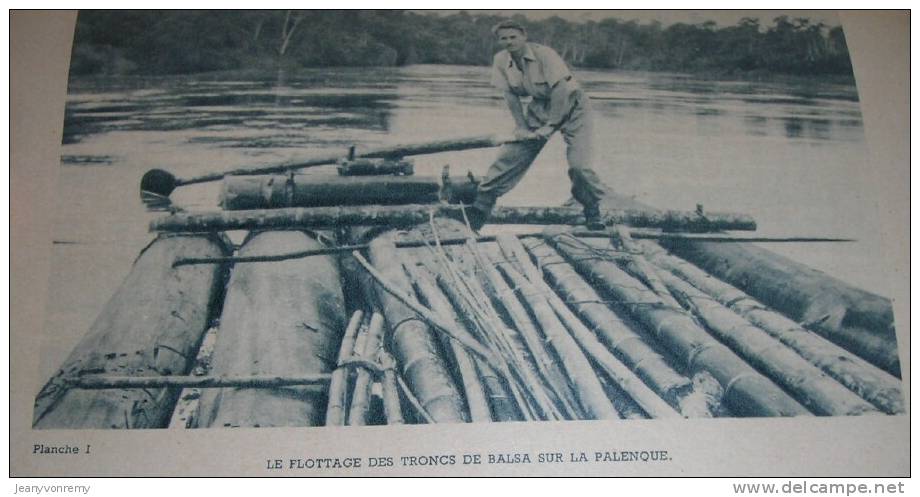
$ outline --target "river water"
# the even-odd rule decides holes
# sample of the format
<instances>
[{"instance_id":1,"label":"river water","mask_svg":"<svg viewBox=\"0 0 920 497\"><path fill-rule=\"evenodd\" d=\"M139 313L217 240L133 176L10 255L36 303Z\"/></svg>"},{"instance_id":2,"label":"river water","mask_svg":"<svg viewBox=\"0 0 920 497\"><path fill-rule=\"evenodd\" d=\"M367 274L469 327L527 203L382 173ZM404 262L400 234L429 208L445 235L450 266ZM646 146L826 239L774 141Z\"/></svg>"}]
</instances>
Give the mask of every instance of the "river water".
<instances>
[{"instance_id":1,"label":"river water","mask_svg":"<svg viewBox=\"0 0 920 497\"><path fill-rule=\"evenodd\" d=\"M416 142L511 131L511 119L499 95L488 84L488 67L414 66L404 68L312 70L286 75L281 85L275 75L228 74L185 77L89 79L72 81L66 108L48 316L40 369L43 377L49 376L92 322L129 269L139 250L151 240L146 224L161 213L148 212L138 198L138 183L144 172L156 166L184 176L252 164L267 164L345 150L350 143L362 146ZM813 82L747 82L702 80L684 75L581 70L575 74L594 101L598 139L596 168L604 181L617 192L657 207L690 210L700 203L708 210L750 213L758 222L759 234L849 237L860 241L846 244L772 244L770 248L867 290L886 295L890 288L876 267L878 249L877 208L864 183L872 174L867 165L860 109L855 86ZM506 205L559 205L569 197L563 143L558 135L552 139L520 186L499 201ZM416 174L438 174L446 163L454 173L484 173L497 152L489 149L416 157ZM217 184L180 188L171 196L177 205L195 209L216 209Z\"/></svg>"}]
</instances>

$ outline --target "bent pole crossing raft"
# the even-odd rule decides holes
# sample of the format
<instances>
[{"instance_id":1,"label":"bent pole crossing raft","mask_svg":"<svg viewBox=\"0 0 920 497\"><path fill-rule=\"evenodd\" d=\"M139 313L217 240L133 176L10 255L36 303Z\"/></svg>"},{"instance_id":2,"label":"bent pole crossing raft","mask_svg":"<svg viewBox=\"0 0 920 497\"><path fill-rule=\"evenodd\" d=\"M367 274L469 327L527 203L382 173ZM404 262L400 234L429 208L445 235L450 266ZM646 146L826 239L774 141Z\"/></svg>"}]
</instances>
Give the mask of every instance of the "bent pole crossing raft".
<instances>
[{"instance_id":1,"label":"bent pole crossing raft","mask_svg":"<svg viewBox=\"0 0 920 497\"><path fill-rule=\"evenodd\" d=\"M280 164L258 165L249 166L226 171L215 172L187 178L180 178L163 169L152 169L143 175L140 185L141 194L147 193L167 198L177 187L187 185L221 180L227 176L267 174L280 173L313 167L333 164L343 159L343 154L334 154L328 156L291 160ZM359 151L352 147L348 153L348 158L388 158L430 154L434 153L496 147L506 143L521 141L508 137L486 135L420 143L396 145Z\"/></svg>"}]
</instances>

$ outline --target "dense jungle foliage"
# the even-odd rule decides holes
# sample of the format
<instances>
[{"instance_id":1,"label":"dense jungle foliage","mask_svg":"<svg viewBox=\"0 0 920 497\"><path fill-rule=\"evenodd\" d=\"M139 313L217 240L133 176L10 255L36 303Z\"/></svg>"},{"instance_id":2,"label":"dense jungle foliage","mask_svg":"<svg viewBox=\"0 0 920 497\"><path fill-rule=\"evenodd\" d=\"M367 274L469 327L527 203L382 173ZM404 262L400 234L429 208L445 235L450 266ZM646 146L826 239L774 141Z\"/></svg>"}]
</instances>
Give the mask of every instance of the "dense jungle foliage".
<instances>
[{"instance_id":1,"label":"dense jungle foliage","mask_svg":"<svg viewBox=\"0 0 920 497\"><path fill-rule=\"evenodd\" d=\"M461 12L453 15L399 11L82 11L77 20L71 75L129 74L154 75L272 67L387 66L418 64L489 65L497 47L490 30L502 17ZM720 27L713 23L663 25L610 18L577 23L556 17L536 21L516 16L527 27L529 39L554 47L573 67L707 73L718 75L767 74L821 75L852 75L843 29L801 18L778 17L768 26L753 18L743 18L734 26Z\"/></svg>"}]
</instances>

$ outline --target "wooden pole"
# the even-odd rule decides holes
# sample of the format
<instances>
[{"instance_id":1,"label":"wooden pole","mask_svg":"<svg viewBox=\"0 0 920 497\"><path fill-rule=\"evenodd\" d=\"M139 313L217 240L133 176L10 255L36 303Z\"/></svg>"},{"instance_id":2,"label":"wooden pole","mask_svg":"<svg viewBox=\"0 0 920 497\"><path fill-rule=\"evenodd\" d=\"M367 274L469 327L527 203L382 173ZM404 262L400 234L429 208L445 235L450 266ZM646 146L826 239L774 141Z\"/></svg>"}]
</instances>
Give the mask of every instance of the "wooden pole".
<instances>
[{"instance_id":1,"label":"wooden pole","mask_svg":"<svg viewBox=\"0 0 920 497\"><path fill-rule=\"evenodd\" d=\"M338 160L346 156L344 152L321 157L305 158L297 158L281 163L247 166L231 170L215 172L187 178L176 178L165 171L153 170L144 175L146 181L142 181L142 190L148 190L167 195L176 187L186 185L219 180L227 176L240 175L268 174L279 173L318 166L335 164ZM358 151L353 154L353 158L395 158L413 155L420 155L472 149L495 147L514 139L495 136L479 136L456 139L452 139L413 144L401 144ZM168 191L160 191L145 184L150 182L146 177L156 172L171 176Z\"/></svg>"},{"instance_id":2,"label":"wooden pole","mask_svg":"<svg viewBox=\"0 0 920 497\"><path fill-rule=\"evenodd\" d=\"M648 387L625 365L606 349L595 336L565 304L543 279L541 272L530 260L524 247L518 239L512 235L499 236L499 244L507 256L519 264L528 280L546 300L584 351L607 373L617 386L629 395L651 418L678 418L682 416L670 406Z\"/></svg>"},{"instance_id":3,"label":"wooden pole","mask_svg":"<svg viewBox=\"0 0 920 497\"><path fill-rule=\"evenodd\" d=\"M402 377L397 375L396 378L398 387L405 397L407 401L413 408L421 419L428 424L433 424L437 422L425 409L409 387L405 382Z\"/></svg>"},{"instance_id":4,"label":"wooden pole","mask_svg":"<svg viewBox=\"0 0 920 497\"><path fill-rule=\"evenodd\" d=\"M405 422L402 411L395 368L397 367L395 359L383 349L380 349L379 361L383 369L383 375L381 379L383 403L385 416L388 424L404 424Z\"/></svg>"},{"instance_id":5,"label":"wooden pole","mask_svg":"<svg viewBox=\"0 0 920 497\"><path fill-rule=\"evenodd\" d=\"M79 341L61 367L36 396L32 426L38 429L54 428L59 429L159 428L167 425L179 390L175 388L112 390L82 390L69 388L66 380L91 371L111 375L147 376L168 373L187 374L193 365L197 347L208 327L208 320L223 280L221 266L206 266L173 268L172 263L181 257L220 257L229 249L216 237L194 236L157 237L142 251L131 270L83 338Z\"/></svg>"},{"instance_id":6,"label":"wooden pole","mask_svg":"<svg viewBox=\"0 0 920 497\"><path fill-rule=\"evenodd\" d=\"M72 388L91 390L118 389L142 389L172 387L193 388L274 388L290 386L311 386L316 391L325 390L331 379L331 374L315 374L314 375L292 376L261 375L237 377L221 376L153 376L149 377L129 376L94 375L79 377L67 380Z\"/></svg>"},{"instance_id":7,"label":"wooden pole","mask_svg":"<svg viewBox=\"0 0 920 497\"><path fill-rule=\"evenodd\" d=\"M621 415L623 419L630 420L636 419L643 420L654 418L645 411L608 376L601 374L598 378L611 400L613 405Z\"/></svg>"},{"instance_id":8,"label":"wooden pole","mask_svg":"<svg viewBox=\"0 0 920 497\"><path fill-rule=\"evenodd\" d=\"M354 256L376 280L379 286L377 294L384 314L391 329L392 352L400 365L402 373L424 410L437 422L466 422L467 418L459 401L460 396L443 361L436 353L435 339L426 321L433 318L430 314L423 319L419 317L418 311L423 309L411 295L411 287L389 237L385 235L374 240L369 250L369 257L375 262L379 272L355 251ZM444 326L454 332L450 335L489 358L489 353L470 338L460 339L460 332L449 326Z\"/></svg>"},{"instance_id":9,"label":"wooden pole","mask_svg":"<svg viewBox=\"0 0 920 497\"><path fill-rule=\"evenodd\" d=\"M738 289L706 273L691 263L667 254L658 245L645 242L644 247L654 263L674 273L722 303L774 337L850 389L886 413L897 414L905 412L900 381L888 373L872 365L848 351L804 328L794 321L768 309L761 303L748 296Z\"/></svg>"},{"instance_id":10,"label":"wooden pole","mask_svg":"<svg viewBox=\"0 0 920 497\"><path fill-rule=\"evenodd\" d=\"M349 370L343 366L342 362L352 356L354 349L356 336L364 315L363 311L357 309L353 314L346 328L340 347L337 360L338 367L333 371L330 383L325 425L330 426L337 426L344 425L345 419L346 397L347 382Z\"/></svg>"},{"instance_id":11,"label":"wooden pole","mask_svg":"<svg viewBox=\"0 0 920 497\"><path fill-rule=\"evenodd\" d=\"M370 403L370 387L373 379L370 371L360 367L357 372L351 405L348 417L348 424L360 426L365 425ZM367 332L367 337L363 345L361 357L370 360L377 358L383 334L384 318L381 313L373 312Z\"/></svg>"},{"instance_id":12,"label":"wooden pole","mask_svg":"<svg viewBox=\"0 0 920 497\"><path fill-rule=\"evenodd\" d=\"M542 388L526 388L530 385L538 385L536 373L527 359L520 337L500 318L475 274L479 271L476 264L472 263L471 252L462 248L443 248L441 232L450 233L455 237L462 236L470 237L472 233L466 225L452 220L439 219L432 216L427 226L418 226L405 241L409 241L433 237L435 242L430 251L436 260L441 288L452 301L481 342L492 351L500 369L488 364L477 364L489 393L495 419L502 420L560 419ZM471 243L468 238L467 248Z\"/></svg>"},{"instance_id":13,"label":"wooden pole","mask_svg":"<svg viewBox=\"0 0 920 497\"><path fill-rule=\"evenodd\" d=\"M153 231L206 232L212 231L317 228L329 228L356 225L402 227L427 222L430 214L463 221L462 206L437 204L430 205L320 207L188 213L176 213L154 220L149 227ZM685 231L756 230L756 224L749 216L729 213L710 213L703 219L693 212L608 210L601 213L606 224L623 224L631 226ZM562 207L496 207L488 221L493 224L579 225L585 223L581 209Z\"/></svg>"},{"instance_id":14,"label":"wooden pole","mask_svg":"<svg viewBox=\"0 0 920 497\"><path fill-rule=\"evenodd\" d=\"M724 400L735 413L744 416L794 416L811 414L805 408L697 325L691 316L681 310L666 306L650 289L618 268L613 262L601 260L585 245L572 237L562 236L549 232L546 240L561 253L588 279L594 282L614 297L625 302L624 308L660 341L684 362L685 366L691 373L701 370L707 371L718 380L724 391Z\"/></svg>"},{"instance_id":15,"label":"wooden pole","mask_svg":"<svg viewBox=\"0 0 920 497\"><path fill-rule=\"evenodd\" d=\"M380 159L376 160L370 159L349 159L344 161L339 161L336 166L338 175L343 176L375 176L379 175L408 176L414 175L414 166L413 162L406 160Z\"/></svg>"},{"instance_id":16,"label":"wooden pole","mask_svg":"<svg viewBox=\"0 0 920 497\"><path fill-rule=\"evenodd\" d=\"M533 320L522 303L514 296L515 292L502 277L491 262L483 258L480 262L481 273L491 292L495 301L505 310L525 344L530 355L537 366L536 370L550 388L566 419L575 419L584 418L585 414L573 388L561 364L556 361L548 349L549 342L539 330L538 323Z\"/></svg>"},{"instance_id":17,"label":"wooden pole","mask_svg":"<svg viewBox=\"0 0 920 497\"><path fill-rule=\"evenodd\" d=\"M499 420L514 420L521 419L518 414L526 421L540 419L564 419L542 382L533 361L529 360L526 348L518 332L507 327L494 306L480 280L472 275L476 270L469 263L470 254L463 247L450 250L451 261L442 254L444 271L438 276L441 288L459 310L479 328L479 336L504 363L503 369L496 369L488 365L480 369L485 383L490 392L490 399ZM496 396L496 392L504 392L505 384L515 400L512 404L507 397Z\"/></svg>"},{"instance_id":18,"label":"wooden pole","mask_svg":"<svg viewBox=\"0 0 920 497\"><path fill-rule=\"evenodd\" d=\"M861 290L804 265L750 244L724 244L703 242L677 241L664 243L665 247L678 256L693 263L712 275L734 286L794 320L874 364L895 376L900 377L900 368L891 302L886 298Z\"/></svg>"},{"instance_id":19,"label":"wooden pole","mask_svg":"<svg viewBox=\"0 0 920 497\"><path fill-rule=\"evenodd\" d=\"M678 405L681 398L691 390L692 384L690 379L674 370L661 354L642 336L636 332L604 303L602 297L552 248L543 241L528 239L523 242L555 289L584 320L589 323L600 340L612 351L640 378L658 395L674 406Z\"/></svg>"},{"instance_id":20,"label":"wooden pole","mask_svg":"<svg viewBox=\"0 0 920 497\"><path fill-rule=\"evenodd\" d=\"M802 236L768 236L746 235L735 235L715 233L710 234L700 233L677 233L659 232L644 228L637 228L629 231L631 238L638 240L658 240L676 242L686 240L704 242L727 243L837 243L854 242L858 240L849 238ZM577 228L572 230L573 235L580 238L608 238L613 234L608 230L589 230Z\"/></svg>"},{"instance_id":21,"label":"wooden pole","mask_svg":"<svg viewBox=\"0 0 920 497\"><path fill-rule=\"evenodd\" d=\"M235 266L231 275L211 364L211 373L220 376L276 375L295 375L330 374L345 331L346 311L338 266L334 258L325 255L264 264ZM257 389L235 388L213 389L203 392L200 404L202 427L318 426L326 422L327 392L318 393L295 387L281 389ZM321 244L305 233L294 231L270 231L251 235L239 251L242 256L263 255L281 250L294 251L315 249Z\"/></svg>"},{"instance_id":22,"label":"wooden pole","mask_svg":"<svg viewBox=\"0 0 920 497\"><path fill-rule=\"evenodd\" d=\"M618 243L628 254L626 258L625 269L635 277L643 281L649 288L655 292L665 305L678 309L680 305L669 292L668 289L661 280L656 270L645 258L640 246L635 243L626 227L620 225L615 227L615 234L614 241Z\"/></svg>"},{"instance_id":23,"label":"wooden pole","mask_svg":"<svg viewBox=\"0 0 920 497\"><path fill-rule=\"evenodd\" d=\"M214 258L186 258L177 260L172 267L177 267L186 265L205 264L237 264L261 262L276 262L294 259L298 259L318 255L333 255L345 252L367 248L366 244L358 245L344 245L332 247L326 247L309 250L291 252L257 256L233 256Z\"/></svg>"}]
</instances>

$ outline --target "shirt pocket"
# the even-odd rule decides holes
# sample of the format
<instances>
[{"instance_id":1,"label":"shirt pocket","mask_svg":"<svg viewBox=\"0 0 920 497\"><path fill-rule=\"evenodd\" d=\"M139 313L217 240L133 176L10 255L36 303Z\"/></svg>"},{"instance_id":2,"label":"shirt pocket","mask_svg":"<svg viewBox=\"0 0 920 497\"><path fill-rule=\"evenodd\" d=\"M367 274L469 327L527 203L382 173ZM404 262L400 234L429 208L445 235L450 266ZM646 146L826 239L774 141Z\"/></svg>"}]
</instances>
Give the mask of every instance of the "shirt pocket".
<instances>
[{"instance_id":1,"label":"shirt pocket","mask_svg":"<svg viewBox=\"0 0 920 497\"><path fill-rule=\"evenodd\" d=\"M549 97L550 93L550 87L545 76L541 70L537 69L534 69L528 72L529 81L533 88L532 96L536 98L545 99Z\"/></svg>"}]
</instances>

